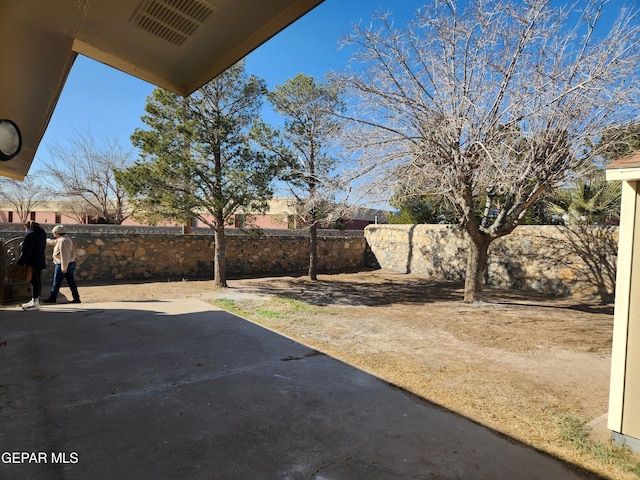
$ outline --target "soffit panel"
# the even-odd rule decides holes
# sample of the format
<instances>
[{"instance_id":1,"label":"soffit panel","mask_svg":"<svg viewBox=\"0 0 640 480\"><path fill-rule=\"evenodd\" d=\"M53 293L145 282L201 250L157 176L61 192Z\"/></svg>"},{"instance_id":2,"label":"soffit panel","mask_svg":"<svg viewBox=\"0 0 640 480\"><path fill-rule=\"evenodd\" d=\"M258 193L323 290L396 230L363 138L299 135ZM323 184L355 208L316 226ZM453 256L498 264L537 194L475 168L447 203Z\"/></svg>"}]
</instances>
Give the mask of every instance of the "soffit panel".
<instances>
[{"instance_id":1,"label":"soffit panel","mask_svg":"<svg viewBox=\"0 0 640 480\"><path fill-rule=\"evenodd\" d=\"M0 7L0 57L5 65L4 73L0 80L0 118L12 119L22 131L23 143L21 153L12 160L0 163L0 174L20 179L26 175L77 54L82 54L154 84L186 96L209 81L318 4L321 0L102 0L2 0ZM179 18L180 9L192 11L194 3L212 11L207 18L195 16L200 23L185 42L177 41L170 35L163 34L163 27L151 27L134 16L154 2L155 9L174 8L178 12L169 18L169 27L181 29L184 25Z\"/></svg>"}]
</instances>

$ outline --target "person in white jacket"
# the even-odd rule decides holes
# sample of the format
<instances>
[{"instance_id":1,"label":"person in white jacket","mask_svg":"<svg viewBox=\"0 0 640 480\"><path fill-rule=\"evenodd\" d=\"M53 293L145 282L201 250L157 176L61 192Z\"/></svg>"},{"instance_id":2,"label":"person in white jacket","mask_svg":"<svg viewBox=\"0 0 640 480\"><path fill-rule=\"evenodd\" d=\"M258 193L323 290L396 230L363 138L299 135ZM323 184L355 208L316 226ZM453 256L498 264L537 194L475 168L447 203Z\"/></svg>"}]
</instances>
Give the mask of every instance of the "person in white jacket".
<instances>
[{"instance_id":1,"label":"person in white jacket","mask_svg":"<svg viewBox=\"0 0 640 480\"><path fill-rule=\"evenodd\" d=\"M53 254L54 269L53 282L50 296L42 302L50 304L56 303L58 295L63 279L65 279L71 291L73 299L68 303L81 303L76 282L74 276L76 266L75 257L75 249L72 240L66 236L66 231L64 225L56 225L52 230L56 240L48 240L47 242L54 245Z\"/></svg>"}]
</instances>

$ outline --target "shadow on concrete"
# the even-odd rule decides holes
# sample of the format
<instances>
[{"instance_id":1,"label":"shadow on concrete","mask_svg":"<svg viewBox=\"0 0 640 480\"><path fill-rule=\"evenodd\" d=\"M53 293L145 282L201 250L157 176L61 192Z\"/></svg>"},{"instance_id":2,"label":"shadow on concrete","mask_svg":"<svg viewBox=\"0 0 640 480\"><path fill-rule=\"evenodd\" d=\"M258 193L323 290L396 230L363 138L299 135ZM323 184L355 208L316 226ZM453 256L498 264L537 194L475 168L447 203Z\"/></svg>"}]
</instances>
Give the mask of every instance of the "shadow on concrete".
<instances>
[{"instance_id":1,"label":"shadow on concrete","mask_svg":"<svg viewBox=\"0 0 640 480\"><path fill-rule=\"evenodd\" d=\"M195 299L163 301L48 306L37 312L0 309L0 338L8 343L0 349L0 453L0 477L14 480L101 479L369 479L593 479L599 477L533 449L296 342Z\"/></svg>"}]
</instances>

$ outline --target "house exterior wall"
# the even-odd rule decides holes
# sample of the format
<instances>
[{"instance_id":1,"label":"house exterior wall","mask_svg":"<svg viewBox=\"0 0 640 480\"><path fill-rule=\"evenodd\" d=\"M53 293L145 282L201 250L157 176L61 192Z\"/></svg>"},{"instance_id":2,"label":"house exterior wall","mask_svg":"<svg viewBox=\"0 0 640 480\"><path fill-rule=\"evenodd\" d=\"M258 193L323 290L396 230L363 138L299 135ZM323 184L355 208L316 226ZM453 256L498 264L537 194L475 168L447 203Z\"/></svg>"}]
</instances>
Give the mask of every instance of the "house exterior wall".
<instances>
[{"instance_id":1,"label":"house exterior wall","mask_svg":"<svg viewBox=\"0 0 640 480\"><path fill-rule=\"evenodd\" d=\"M608 420L608 428L612 430L612 438L615 444L624 445L640 454L640 298L637 293L640 289L640 217L640 180L624 179L622 183L622 196L620 218L620 233L618 263L616 283L617 287L615 302L611 362L611 369ZM640 178L640 170L636 167L635 176ZM620 173L608 171L607 176L611 173Z\"/></svg>"}]
</instances>

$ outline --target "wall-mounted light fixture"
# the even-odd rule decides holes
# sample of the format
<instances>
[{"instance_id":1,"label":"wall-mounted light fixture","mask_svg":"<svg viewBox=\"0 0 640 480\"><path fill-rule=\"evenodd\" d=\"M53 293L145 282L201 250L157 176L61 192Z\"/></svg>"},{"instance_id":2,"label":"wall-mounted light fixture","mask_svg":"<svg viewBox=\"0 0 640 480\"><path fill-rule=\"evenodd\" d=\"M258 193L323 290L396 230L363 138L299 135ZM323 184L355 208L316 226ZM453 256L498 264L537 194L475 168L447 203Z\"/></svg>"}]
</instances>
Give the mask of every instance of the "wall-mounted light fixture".
<instances>
[{"instance_id":1,"label":"wall-mounted light fixture","mask_svg":"<svg viewBox=\"0 0 640 480\"><path fill-rule=\"evenodd\" d=\"M10 120L4 119L0 119L0 161L6 161L11 159L19 153L22 145L22 140L20 131L16 124Z\"/></svg>"}]
</instances>

